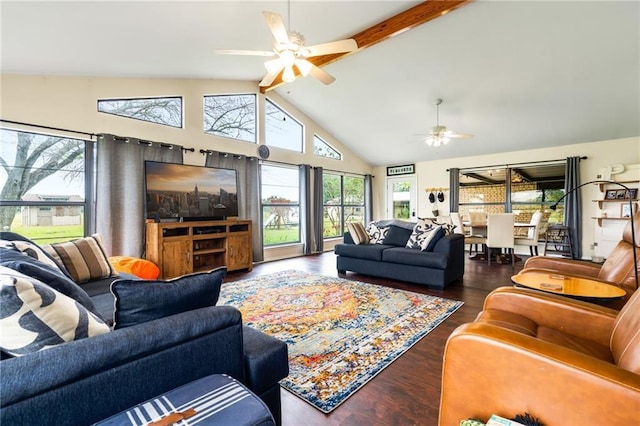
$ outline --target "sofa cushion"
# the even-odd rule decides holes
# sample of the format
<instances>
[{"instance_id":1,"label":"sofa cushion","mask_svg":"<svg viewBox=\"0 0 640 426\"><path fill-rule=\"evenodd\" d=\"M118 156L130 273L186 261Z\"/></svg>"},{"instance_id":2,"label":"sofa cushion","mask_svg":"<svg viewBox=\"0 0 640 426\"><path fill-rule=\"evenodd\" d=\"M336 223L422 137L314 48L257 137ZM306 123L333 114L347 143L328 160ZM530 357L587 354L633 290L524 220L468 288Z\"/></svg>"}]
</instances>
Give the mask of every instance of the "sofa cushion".
<instances>
[{"instance_id":1,"label":"sofa cushion","mask_svg":"<svg viewBox=\"0 0 640 426\"><path fill-rule=\"evenodd\" d=\"M407 243L409 239L412 234L412 230L393 225L389 226L389 227L385 237L384 236L383 244L388 245L399 247L404 247Z\"/></svg>"},{"instance_id":2,"label":"sofa cushion","mask_svg":"<svg viewBox=\"0 0 640 426\"><path fill-rule=\"evenodd\" d=\"M114 328L119 329L192 310L215 305L218 299L222 282L227 271L225 266L212 271L192 274L169 280L157 280L151 281L135 279L117 279L111 285L111 291L115 297Z\"/></svg>"},{"instance_id":3,"label":"sofa cushion","mask_svg":"<svg viewBox=\"0 0 640 426\"><path fill-rule=\"evenodd\" d=\"M377 244L358 245L352 244L337 244L334 249L334 252L338 255L355 258L378 261L382 261L382 254L385 250L394 247L389 245Z\"/></svg>"},{"instance_id":4,"label":"sofa cushion","mask_svg":"<svg viewBox=\"0 0 640 426\"><path fill-rule=\"evenodd\" d=\"M83 283L95 279L106 278L114 275L114 270L109 262L102 245L100 236L97 234L71 241L42 246L42 248L65 267L76 283Z\"/></svg>"},{"instance_id":5,"label":"sofa cushion","mask_svg":"<svg viewBox=\"0 0 640 426\"><path fill-rule=\"evenodd\" d=\"M386 262L424 267L445 270L448 264L448 257L444 254L431 252L427 253L418 250L406 248L395 247L385 250L382 254L382 260Z\"/></svg>"},{"instance_id":6,"label":"sofa cushion","mask_svg":"<svg viewBox=\"0 0 640 426\"><path fill-rule=\"evenodd\" d=\"M440 239L445 236L446 233L444 228L438 225L434 230L430 232L427 238L423 239L420 243L421 250L424 252L429 252L433 251Z\"/></svg>"},{"instance_id":7,"label":"sofa cushion","mask_svg":"<svg viewBox=\"0 0 640 426\"><path fill-rule=\"evenodd\" d=\"M6 267L38 280L43 283L78 302L91 312L101 317L101 316L87 292L58 269L15 250L0 248L0 264Z\"/></svg>"},{"instance_id":8,"label":"sofa cushion","mask_svg":"<svg viewBox=\"0 0 640 426\"><path fill-rule=\"evenodd\" d=\"M413 231L409 239L406 244L407 248L419 249L425 251L429 251L433 249L433 247L439 238L444 235L444 232L438 230L442 229L441 225L437 225L430 219L424 219L420 218L416 223L413 229Z\"/></svg>"},{"instance_id":9,"label":"sofa cushion","mask_svg":"<svg viewBox=\"0 0 640 426\"><path fill-rule=\"evenodd\" d=\"M439 221L438 218L424 218L424 220L426 220L431 221L434 225L438 225L442 226L445 231L445 235L449 235L455 233L454 231L457 227L453 224L445 221Z\"/></svg>"},{"instance_id":10,"label":"sofa cushion","mask_svg":"<svg viewBox=\"0 0 640 426\"><path fill-rule=\"evenodd\" d=\"M348 222L347 227L348 231L352 238L354 244L369 244L369 236L366 231L362 223L358 222Z\"/></svg>"},{"instance_id":11,"label":"sofa cushion","mask_svg":"<svg viewBox=\"0 0 640 426\"><path fill-rule=\"evenodd\" d=\"M366 226L366 231L370 239L369 244L383 244L383 241L389 228L388 226L378 226L375 222L371 222Z\"/></svg>"},{"instance_id":12,"label":"sofa cushion","mask_svg":"<svg viewBox=\"0 0 640 426\"><path fill-rule=\"evenodd\" d=\"M110 331L109 327L101 320L95 316L76 301L70 298L37 280L5 267L0 266L0 294L1 298L0 309L0 345L2 350L14 356L19 356L39 351L71 341L106 333Z\"/></svg>"}]
</instances>

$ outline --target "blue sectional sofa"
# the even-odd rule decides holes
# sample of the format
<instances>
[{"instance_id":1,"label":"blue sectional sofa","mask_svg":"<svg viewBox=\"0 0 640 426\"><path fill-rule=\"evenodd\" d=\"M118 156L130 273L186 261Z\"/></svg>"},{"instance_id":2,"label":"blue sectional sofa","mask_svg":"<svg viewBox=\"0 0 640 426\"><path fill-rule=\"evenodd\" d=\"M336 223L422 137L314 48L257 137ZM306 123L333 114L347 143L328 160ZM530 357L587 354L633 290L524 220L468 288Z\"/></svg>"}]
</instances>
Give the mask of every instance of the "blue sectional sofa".
<instances>
[{"instance_id":1,"label":"blue sectional sofa","mask_svg":"<svg viewBox=\"0 0 640 426\"><path fill-rule=\"evenodd\" d=\"M334 249L337 259L337 269L340 274L350 271L366 275L381 277L425 285L435 288L440 289L462 278L464 274L464 237L460 234L448 234L438 240L431 251L423 251L413 248L406 248L405 244L415 224L398 221L386 221L381 224L404 229L407 238L394 238L388 244L385 240L383 244L355 244L350 232L344 233L344 244L337 244Z\"/></svg>"},{"instance_id":2,"label":"blue sectional sofa","mask_svg":"<svg viewBox=\"0 0 640 426\"><path fill-rule=\"evenodd\" d=\"M279 381L288 375L287 347L285 343L242 324L241 314L236 308L228 306L207 306L152 320L63 344L21 356L11 356L3 351L0 363L0 425L71 425L90 424L115 414L131 406L208 375L224 373L242 382L265 402L279 425L281 417ZM75 290L76 300L95 299L98 295L103 309L114 302L107 281L101 292L93 284L91 297L79 286ZM6 267L29 270L17 267L15 254L5 248L0 248L0 262ZM24 254L19 254L18 262L43 267L40 262Z\"/></svg>"}]
</instances>

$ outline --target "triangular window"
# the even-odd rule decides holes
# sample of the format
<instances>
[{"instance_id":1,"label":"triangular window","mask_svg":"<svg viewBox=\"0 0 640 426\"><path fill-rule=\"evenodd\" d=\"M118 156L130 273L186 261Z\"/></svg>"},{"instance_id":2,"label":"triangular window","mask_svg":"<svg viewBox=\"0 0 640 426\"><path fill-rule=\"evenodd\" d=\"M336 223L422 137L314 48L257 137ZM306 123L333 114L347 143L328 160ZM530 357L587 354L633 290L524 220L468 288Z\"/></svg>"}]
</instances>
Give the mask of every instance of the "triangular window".
<instances>
[{"instance_id":1,"label":"triangular window","mask_svg":"<svg viewBox=\"0 0 640 426\"><path fill-rule=\"evenodd\" d=\"M343 156L336 150L318 136L314 134L314 154L318 156L341 160Z\"/></svg>"}]
</instances>

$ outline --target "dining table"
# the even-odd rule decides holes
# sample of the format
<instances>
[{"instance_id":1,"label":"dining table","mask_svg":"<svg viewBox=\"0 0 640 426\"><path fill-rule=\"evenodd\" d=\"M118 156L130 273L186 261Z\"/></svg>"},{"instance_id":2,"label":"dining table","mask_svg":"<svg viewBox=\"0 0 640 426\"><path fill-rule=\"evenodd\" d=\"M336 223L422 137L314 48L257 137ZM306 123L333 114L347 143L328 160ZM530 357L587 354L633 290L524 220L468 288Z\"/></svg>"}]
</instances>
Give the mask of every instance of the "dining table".
<instances>
[{"instance_id":1,"label":"dining table","mask_svg":"<svg viewBox=\"0 0 640 426\"><path fill-rule=\"evenodd\" d=\"M473 223L466 221L467 222L462 222L463 226L471 228L471 236L486 237L488 227L486 222L482 223ZM519 231L530 228L534 228L536 225L529 223L520 223L516 222L514 225L514 235L516 236L521 235ZM469 259L474 260L487 260L488 248L483 244L484 249L482 253L478 253ZM510 256L497 252L492 254L492 256ZM514 253L514 261L519 261L523 259ZM511 264L510 257L504 260Z\"/></svg>"}]
</instances>

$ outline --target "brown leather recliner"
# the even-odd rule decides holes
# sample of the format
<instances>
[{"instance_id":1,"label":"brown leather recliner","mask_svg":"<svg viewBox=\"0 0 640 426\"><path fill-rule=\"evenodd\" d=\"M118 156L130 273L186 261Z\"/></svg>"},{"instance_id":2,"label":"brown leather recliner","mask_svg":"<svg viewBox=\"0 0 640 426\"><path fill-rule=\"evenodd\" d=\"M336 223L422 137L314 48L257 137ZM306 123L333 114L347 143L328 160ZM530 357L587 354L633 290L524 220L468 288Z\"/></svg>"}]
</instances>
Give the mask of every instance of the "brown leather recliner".
<instances>
[{"instance_id":1,"label":"brown leather recliner","mask_svg":"<svg viewBox=\"0 0 640 426\"><path fill-rule=\"evenodd\" d=\"M602 281L622 287L627 293L627 300L636 289L633 254L634 251L630 220L623 232L622 239L609 255L603 265L584 261L550 257L536 256L530 258L525 262L522 272L526 273L529 269L542 269L551 270L555 273L574 276L581 276ZM636 213L633 218L634 222L636 246L635 250L640 262L640 213Z\"/></svg>"},{"instance_id":2,"label":"brown leather recliner","mask_svg":"<svg viewBox=\"0 0 640 426\"><path fill-rule=\"evenodd\" d=\"M461 420L471 418L487 421L493 413L507 418L526 413L538 418L545 425L606 425L611 426L636 424L640 416L640 292L635 292L627 304L619 311L588 303L524 288L502 287L489 294L485 301L484 308L475 321L458 327L448 339L444 353L439 425L458 426Z\"/></svg>"}]
</instances>

